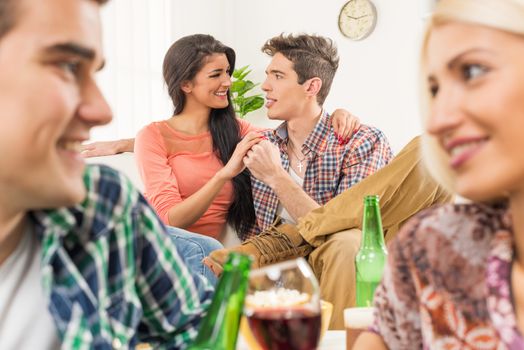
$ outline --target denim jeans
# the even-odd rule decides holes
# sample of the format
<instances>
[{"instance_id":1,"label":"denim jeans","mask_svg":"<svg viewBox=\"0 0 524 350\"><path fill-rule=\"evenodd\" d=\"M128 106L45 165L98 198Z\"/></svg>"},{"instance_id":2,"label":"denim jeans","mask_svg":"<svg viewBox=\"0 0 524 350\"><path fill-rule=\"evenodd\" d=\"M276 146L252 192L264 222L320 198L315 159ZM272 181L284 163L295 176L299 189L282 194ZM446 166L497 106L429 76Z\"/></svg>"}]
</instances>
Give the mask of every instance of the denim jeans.
<instances>
[{"instance_id":1,"label":"denim jeans","mask_svg":"<svg viewBox=\"0 0 524 350\"><path fill-rule=\"evenodd\" d=\"M210 283L214 286L216 285L217 279L213 272L202 263L203 258L209 255L209 253L215 250L224 248L220 242L213 238L201 234L193 233L179 228L167 226L167 231L173 240L179 253L184 260L190 272L202 275L207 278Z\"/></svg>"}]
</instances>

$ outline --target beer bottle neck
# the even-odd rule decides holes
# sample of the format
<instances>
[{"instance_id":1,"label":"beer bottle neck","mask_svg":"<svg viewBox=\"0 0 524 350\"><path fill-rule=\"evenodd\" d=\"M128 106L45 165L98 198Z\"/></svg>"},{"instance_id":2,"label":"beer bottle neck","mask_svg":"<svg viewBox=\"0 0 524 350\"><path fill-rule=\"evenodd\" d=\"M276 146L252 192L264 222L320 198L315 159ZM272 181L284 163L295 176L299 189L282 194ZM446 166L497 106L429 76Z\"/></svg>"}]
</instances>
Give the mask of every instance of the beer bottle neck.
<instances>
[{"instance_id":1,"label":"beer bottle neck","mask_svg":"<svg viewBox=\"0 0 524 350\"><path fill-rule=\"evenodd\" d=\"M385 248L383 232L380 211L378 203L366 203L364 210L364 215L362 233L362 239L361 248L369 249L374 248Z\"/></svg>"}]
</instances>

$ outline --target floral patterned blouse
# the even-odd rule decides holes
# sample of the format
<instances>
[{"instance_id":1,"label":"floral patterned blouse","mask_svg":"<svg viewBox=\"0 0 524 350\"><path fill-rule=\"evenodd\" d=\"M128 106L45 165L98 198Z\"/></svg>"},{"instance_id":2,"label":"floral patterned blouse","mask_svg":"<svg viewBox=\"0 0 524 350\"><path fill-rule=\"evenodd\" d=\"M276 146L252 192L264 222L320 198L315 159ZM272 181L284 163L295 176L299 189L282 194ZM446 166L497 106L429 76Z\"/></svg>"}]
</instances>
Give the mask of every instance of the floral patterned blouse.
<instances>
[{"instance_id":1,"label":"floral patterned blouse","mask_svg":"<svg viewBox=\"0 0 524 350\"><path fill-rule=\"evenodd\" d=\"M524 349L524 338L517 328L516 317L512 301L510 280L512 259L514 255L511 228L511 221L506 202L492 205L466 204L441 206L420 213L405 226L389 247L389 259L382 282L375 295L375 322L371 330L381 335L390 349Z\"/></svg>"}]
</instances>

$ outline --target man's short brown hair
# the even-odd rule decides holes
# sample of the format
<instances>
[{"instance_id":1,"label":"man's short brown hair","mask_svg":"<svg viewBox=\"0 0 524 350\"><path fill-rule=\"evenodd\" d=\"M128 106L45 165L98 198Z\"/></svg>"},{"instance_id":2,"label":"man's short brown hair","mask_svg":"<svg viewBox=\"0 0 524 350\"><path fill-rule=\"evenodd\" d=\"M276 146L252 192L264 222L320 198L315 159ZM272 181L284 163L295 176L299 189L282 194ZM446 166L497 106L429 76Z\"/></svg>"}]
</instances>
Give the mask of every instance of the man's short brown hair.
<instances>
[{"instance_id":1,"label":"man's short brown hair","mask_svg":"<svg viewBox=\"0 0 524 350\"><path fill-rule=\"evenodd\" d=\"M19 6L20 0L0 0L0 39L15 26L17 18L19 14ZM104 4L110 0L91 0L100 4L100 5Z\"/></svg>"},{"instance_id":2,"label":"man's short brown hair","mask_svg":"<svg viewBox=\"0 0 524 350\"><path fill-rule=\"evenodd\" d=\"M322 106L330 90L331 85L339 63L339 57L335 43L330 39L322 36L302 34L295 35L291 34L286 35L282 33L281 35L269 39L262 47L262 51L270 56L280 53L293 63L293 67L298 76L298 83L302 84L307 80L316 77L322 79L322 86L317 96L318 103Z\"/></svg>"}]
</instances>

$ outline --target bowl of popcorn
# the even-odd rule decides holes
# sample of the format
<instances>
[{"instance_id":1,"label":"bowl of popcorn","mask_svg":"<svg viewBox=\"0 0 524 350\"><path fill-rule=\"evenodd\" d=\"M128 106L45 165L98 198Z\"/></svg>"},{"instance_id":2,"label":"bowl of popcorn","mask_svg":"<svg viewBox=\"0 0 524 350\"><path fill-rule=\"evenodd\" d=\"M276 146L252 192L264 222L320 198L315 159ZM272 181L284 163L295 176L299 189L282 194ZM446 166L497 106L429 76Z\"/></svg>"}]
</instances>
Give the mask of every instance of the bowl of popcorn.
<instances>
[{"instance_id":1,"label":"bowl of popcorn","mask_svg":"<svg viewBox=\"0 0 524 350\"><path fill-rule=\"evenodd\" d=\"M311 296L306 293L302 293L296 290L283 288L277 288L273 290L257 291L252 294L246 296L245 305L245 312L246 316L241 317L240 332L245 342L248 346L250 350L264 350L257 341L255 336L250 326L255 326L254 321L250 316L254 311L259 312L263 312L266 310L273 313L285 310L285 314L284 318L289 317L289 318L300 317L300 313L304 310L311 301ZM330 320L332 315L333 305L326 301L320 300L320 340L328 328Z\"/></svg>"}]
</instances>

